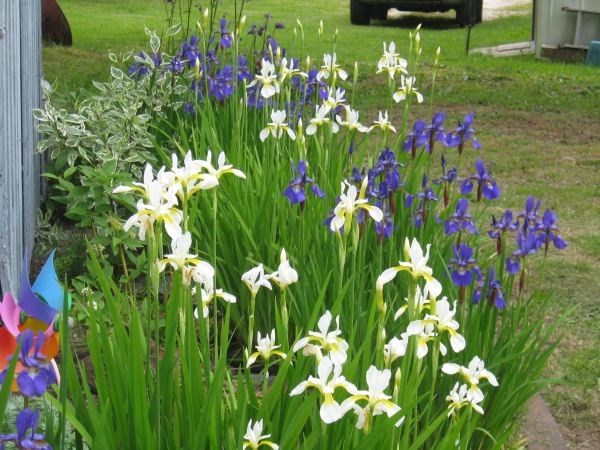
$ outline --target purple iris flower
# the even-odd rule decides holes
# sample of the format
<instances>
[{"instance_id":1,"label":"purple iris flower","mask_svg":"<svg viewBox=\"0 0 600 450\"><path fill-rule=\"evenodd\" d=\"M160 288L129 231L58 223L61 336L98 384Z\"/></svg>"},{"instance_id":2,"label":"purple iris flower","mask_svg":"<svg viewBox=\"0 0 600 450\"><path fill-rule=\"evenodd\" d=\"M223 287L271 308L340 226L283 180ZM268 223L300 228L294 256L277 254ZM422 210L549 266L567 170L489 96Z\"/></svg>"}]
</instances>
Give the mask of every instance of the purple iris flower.
<instances>
[{"instance_id":1,"label":"purple iris flower","mask_svg":"<svg viewBox=\"0 0 600 450\"><path fill-rule=\"evenodd\" d=\"M254 78L252 74L249 69L248 57L239 54L237 62L237 81L241 83L245 81L250 81Z\"/></svg>"},{"instance_id":2,"label":"purple iris flower","mask_svg":"<svg viewBox=\"0 0 600 450\"><path fill-rule=\"evenodd\" d=\"M391 192L396 192L403 184L400 179L400 174L398 168L402 166L402 164L396 160L395 152L386 147L380 154L375 166L376 170L380 170L380 174L383 174Z\"/></svg>"},{"instance_id":3,"label":"purple iris flower","mask_svg":"<svg viewBox=\"0 0 600 450\"><path fill-rule=\"evenodd\" d=\"M428 140L426 148L429 153L433 153L434 145L436 141L444 142L446 138L444 131L446 130L442 126L445 119L445 112L438 112L433 115L431 125L427 126L427 130Z\"/></svg>"},{"instance_id":4,"label":"purple iris flower","mask_svg":"<svg viewBox=\"0 0 600 450\"><path fill-rule=\"evenodd\" d=\"M19 356L19 361L23 367L16 378L17 385L21 394L28 397L43 395L47 391L48 386L57 382L56 375L51 365L44 355L39 353L44 341L44 334L40 331L36 338L32 330L28 329L19 335L18 339L21 341L21 348ZM0 383L4 380L6 373L6 369L0 373ZM33 354L29 354L33 346Z\"/></svg>"},{"instance_id":5,"label":"purple iris flower","mask_svg":"<svg viewBox=\"0 0 600 450\"><path fill-rule=\"evenodd\" d=\"M313 194L322 199L325 195L324 193L312 178L307 176L308 163L304 160L300 160L297 167L292 163L292 167L294 178L283 192L283 195L287 197L291 204L299 204L302 211L304 209L306 198L306 186L309 185Z\"/></svg>"},{"instance_id":6,"label":"purple iris flower","mask_svg":"<svg viewBox=\"0 0 600 450\"><path fill-rule=\"evenodd\" d=\"M217 66L221 64L221 63L217 56L216 52L212 50L208 50L206 54L205 60L203 66L205 71L209 72L210 70L211 65Z\"/></svg>"},{"instance_id":7,"label":"purple iris flower","mask_svg":"<svg viewBox=\"0 0 600 450\"><path fill-rule=\"evenodd\" d=\"M52 446L45 442L45 435L36 432L39 420L40 411L24 408L17 416L15 422L17 433L5 434L0 434L0 449L4 449L4 444L10 442L14 443L17 449L31 449L52 450Z\"/></svg>"},{"instance_id":8,"label":"purple iris flower","mask_svg":"<svg viewBox=\"0 0 600 450\"><path fill-rule=\"evenodd\" d=\"M279 46L279 44L277 40L272 37L268 37L267 40L267 49L265 49L265 56L275 55ZM286 52L282 47L281 52L281 57L285 56Z\"/></svg>"},{"instance_id":9,"label":"purple iris flower","mask_svg":"<svg viewBox=\"0 0 600 450\"><path fill-rule=\"evenodd\" d=\"M351 141L350 145L348 149L348 153L351 157L354 153L355 149L355 145L354 141Z\"/></svg>"},{"instance_id":10,"label":"purple iris flower","mask_svg":"<svg viewBox=\"0 0 600 450\"><path fill-rule=\"evenodd\" d=\"M539 246L544 246L544 253L546 256L550 243L553 243L557 249L563 249L567 247L567 242L558 234L559 230L556 224L557 220L557 216L549 209L547 209L544 214L541 223L537 225L536 230L538 233L537 237Z\"/></svg>"},{"instance_id":11,"label":"purple iris flower","mask_svg":"<svg viewBox=\"0 0 600 450\"><path fill-rule=\"evenodd\" d=\"M193 79L191 85L191 91L195 93L197 98L197 102L202 102L204 98L205 94L205 82L207 82L203 79L197 80Z\"/></svg>"},{"instance_id":12,"label":"purple iris flower","mask_svg":"<svg viewBox=\"0 0 600 450\"><path fill-rule=\"evenodd\" d=\"M540 223L539 209L541 205L541 199L537 201L535 199L533 196L529 196L526 200L525 205L525 210L518 213L518 218L523 220L522 232L526 234L536 229Z\"/></svg>"},{"instance_id":13,"label":"purple iris flower","mask_svg":"<svg viewBox=\"0 0 600 450\"><path fill-rule=\"evenodd\" d=\"M474 136L475 131L471 126L474 120L474 113L472 112L465 116L462 123L460 121L457 128L452 132L446 135L445 145L448 147L457 147L459 155L462 154L465 143L471 140L473 148L477 150L481 149L481 145L478 140Z\"/></svg>"},{"instance_id":14,"label":"purple iris flower","mask_svg":"<svg viewBox=\"0 0 600 450\"><path fill-rule=\"evenodd\" d=\"M507 209L498 221L492 214L491 229L487 231L489 238L496 239L497 247L497 254L501 255L503 251L502 244L502 237L505 232L510 232L518 230L518 222L513 222L513 214L511 210Z\"/></svg>"},{"instance_id":15,"label":"purple iris flower","mask_svg":"<svg viewBox=\"0 0 600 450\"><path fill-rule=\"evenodd\" d=\"M318 70L312 68L308 71L306 79L296 76L292 78L292 87L299 91L301 100L303 104L310 104L316 91L316 93L320 99L327 98L328 96L328 86L324 80L318 80L317 78Z\"/></svg>"},{"instance_id":16,"label":"purple iris flower","mask_svg":"<svg viewBox=\"0 0 600 450\"><path fill-rule=\"evenodd\" d=\"M198 45L200 40L196 35L192 35L189 40L182 44L182 50L180 55L186 60L188 61L190 67L194 67L196 59L202 59L202 56L199 50Z\"/></svg>"},{"instance_id":17,"label":"purple iris flower","mask_svg":"<svg viewBox=\"0 0 600 450\"><path fill-rule=\"evenodd\" d=\"M283 23L281 22L277 22L275 25L275 29L284 29L285 27Z\"/></svg>"},{"instance_id":18,"label":"purple iris flower","mask_svg":"<svg viewBox=\"0 0 600 450\"><path fill-rule=\"evenodd\" d=\"M488 301L499 309L505 309L506 305L504 297L504 292L502 286L500 282L495 276L495 272L493 266L490 270L488 280L487 297Z\"/></svg>"},{"instance_id":19,"label":"purple iris flower","mask_svg":"<svg viewBox=\"0 0 600 450\"><path fill-rule=\"evenodd\" d=\"M248 106L257 109L261 109L270 104L269 99L265 99L261 96L257 94L260 88L257 84L247 89L247 95Z\"/></svg>"},{"instance_id":20,"label":"purple iris flower","mask_svg":"<svg viewBox=\"0 0 600 450\"><path fill-rule=\"evenodd\" d=\"M196 114L195 107L193 103L191 102L185 102L183 106L183 111L185 114L189 114L193 116L197 115Z\"/></svg>"},{"instance_id":21,"label":"purple iris flower","mask_svg":"<svg viewBox=\"0 0 600 450\"><path fill-rule=\"evenodd\" d=\"M375 222L375 231L378 236L378 243L381 244L385 238L390 238L395 227L393 222L393 218L388 211L386 211L383 218L380 222ZM383 209L383 202L379 202L375 205Z\"/></svg>"},{"instance_id":22,"label":"purple iris flower","mask_svg":"<svg viewBox=\"0 0 600 450\"><path fill-rule=\"evenodd\" d=\"M221 69L216 71L213 77L208 78L208 82L209 96L210 96L221 102L233 95L236 86L234 80L233 67L230 65L226 65Z\"/></svg>"},{"instance_id":23,"label":"purple iris flower","mask_svg":"<svg viewBox=\"0 0 600 450\"><path fill-rule=\"evenodd\" d=\"M455 212L444 222L444 229L446 234L449 235L457 233L461 231L466 231L472 234L478 234L478 231L475 226L472 215L467 213L469 202L465 197L458 200Z\"/></svg>"},{"instance_id":24,"label":"purple iris flower","mask_svg":"<svg viewBox=\"0 0 600 450\"><path fill-rule=\"evenodd\" d=\"M453 282L456 286L468 286L472 283L474 274L473 269L475 267L476 261L473 257L473 249L462 242L458 247L454 246L453 250L455 257L450 260L451 277Z\"/></svg>"},{"instance_id":25,"label":"purple iris flower","mask_svg":"<svg viewBox=\"0 0 600 450\"><path fill-rule=\"evenodd\" d=\"M220 29L218 33L220 36L219 45L220 43L221 48L226 49L231 48L233 40L232 33L227 28L227 22L223 17L220 21Z\"/></svg>"},{"instance_id":26,"label":"purple iris flower","mask_svg":"<svg viewBox=\"0 0 600 450\"><path fill-rule=\"evenodd\" d=\"M481 300L483 291L485 284L484 278L482 273L479 267L475 265L472 270L475 276L475 282L473 292L473 304L479 304Z\"/></svg>"},{"instance_id":27,"label":"purple iris flower","mask_svg":"<svg viewBox=\"0 0 600 450\"><path fill-rule=\"evenodd\" d=\"M443 194L444 203L444 207L447 207L450 201L449 196L449 185L457 179L457 170L455 166L447 170L446 171L447 161L444 155L442 153L441 161L443 176L433 181L434 184L438 185L443 183L444 187Z\"/></svg>"},{"instance_id":28,"label":"purple iris flower","mask_svg":"<svg viewBox=\"0 0 600 450\"><path fill-rule=\"evenodd\" d=\"M521 270L521 260L529 255L537 253L537 249L539 248L540 244L535 233L530 233L526 235L520 232L517 236L517 243L518 247L511 257L506 259L506 271L511 274L514 275Z\"/></svg>"},{"instance_id":29,"label":"purple iris flower","mask_svg":"<svg viewBox=\"0 0 600 450\"><path fill-rule=\"evenodd\" d=\"M148 75L150 73L149 68L149 64L141 62L136 62L131 65L127 73L132 76L132 78L138 80L144 76ZM154 53L150 55L154 68L158 68L162 63L162 55ZM138 55L140 59L146 60L148 56L145 52L141 51Z\"/></svg>"},{"instance_id":30,"label":"purple iris flower","mask_svg":"<svg viewBox=\"0 0 600 450\"><path fill-rule=\"evenodd\" d=\"M504 232L511 231L516 231L518 228L518 223L513 221L513 214L511 210L507 209L498 221L492 215L492 229L488 231L488 236L493 239L499 239Z\"/></svg>"},{"instance_id":31,"label":"purple iris flower","mask_svg":"<svg viewBox=\"0 0 600 450\"><path fill-rule=\"evenodd\" d=\"M419 148L427 145L429 141L429 136L426 130L426 124L423 120L417 119L413 126L413 131L407 134L403 148L404 152L408 152L410 149L411 153L412 159L415 159L417 150Z\"/></svg>"},{"instance_id":32,"label":"purple iris flower","mask_svg":"<svg viewBox=\"0 0 600 450\"><path fill-rule=\"evenodd\" d=\"M477 173L473 174L462 182L461 187L461 194L465 195L470 194L474 186L475 181L477 184L477 201L480 201L482 196L488 200L492 200L498 198L500 194L500 190L496 182L486 170L483 160L478 159L476 162L476 169Z\"/></svg>"},{"instance_id":33,"label":"purple iris flower","mask_svg":"<svg viewBox=\"0 0 600 450\"><path fill-rule=\"evenodd\" d=\"M185 65L185 61L181 59L182 58L178 55L177 55L170 61L168 65L168 69L172 72L179 73L183 72Z\"/></svg>"},{"instance_id":34,"label":"purple iris flower","mask_svg":"<svg viewBox=\"0 0 600 450\"><path fill-rule=\"evenodd\" d=\"M350 177L350 178L349 182L357 186L361 186L364 178L366 174L366 167L363 167L360 171L357 166L354 166Z\"/></svg>"},{"instance_id":35,"label":"purple iris flower","mask_svg":"<svg viewBox=\"0 0 600 450\"><path fill-rule=\"evenodd\" d=\"M405 200L405 208L411 208L415 198L419 199L419 203L414 216L414 221L415 227L419 228L427 221L429 208L428 203L439 200L434 191L428 185L427 175L423 175L421 186L421 192L415 195L407 194Z\"/></svg>"}]
</instances>

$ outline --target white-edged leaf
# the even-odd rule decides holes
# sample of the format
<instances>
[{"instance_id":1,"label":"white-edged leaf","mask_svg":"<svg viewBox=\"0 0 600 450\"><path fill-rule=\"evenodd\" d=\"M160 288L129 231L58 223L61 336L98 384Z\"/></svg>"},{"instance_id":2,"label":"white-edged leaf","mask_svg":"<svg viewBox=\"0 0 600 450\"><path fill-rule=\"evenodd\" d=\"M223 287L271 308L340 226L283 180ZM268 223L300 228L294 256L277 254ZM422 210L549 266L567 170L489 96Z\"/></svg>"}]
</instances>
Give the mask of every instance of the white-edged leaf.
<instances>
[{"instance_id":1,"label":"white-edged leaf","mask_svg":"<svg viewBox=\"0 0 600 450\"><path fill-rule=\"evenodd\" d=\"M158 52L160 48L160 43L161 45L160 39L157 34L152 34L150 38L150 45L153 52L154 53L158 53Z\"/></svg>"},{"instance_id":2,"label":"white-edged leaf","mask_svg":"<svg viewBox=\"0 0 600 450\"><path fill-rule=\"evenodd\" d=\"M167 30L166 35L168 37L178 34L181 30L181 24L177 24L172 26Z\"/></svg>"},{"instance_id":3,"label":"white-edged leaf","mask_svg":"<svg viewBox=\"0 0 600 450\"><path fill-rule=\"evenodd\" d=\"M121 80L124 78L124 74L122 70L117 68L113 66L111 66L111 76L116 79Z\"/></svg>"}]
</instances>

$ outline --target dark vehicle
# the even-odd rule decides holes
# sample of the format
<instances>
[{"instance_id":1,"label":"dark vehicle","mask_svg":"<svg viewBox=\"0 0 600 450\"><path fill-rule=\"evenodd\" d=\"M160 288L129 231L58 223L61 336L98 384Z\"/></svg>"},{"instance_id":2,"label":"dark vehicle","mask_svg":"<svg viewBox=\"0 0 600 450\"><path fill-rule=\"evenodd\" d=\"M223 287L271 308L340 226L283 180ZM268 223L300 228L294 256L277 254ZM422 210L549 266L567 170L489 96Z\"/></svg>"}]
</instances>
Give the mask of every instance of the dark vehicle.
<instances>
[{"instance_id":1,"label":"dark vehicle","mask_svg":"<svg viewBox=\"0 0 600 450\"><path fill-rule=\"evenodd\" d=\"M403 11L436 12L445 12L452 9L456 10L456 20L459 26L463 27L482 22L482 10L483 0L350 0L350 18L352 24L361 25L368 25L371 18L379 20L386 20L387 12L389 8L396 8Z\"/></svg>"}]
</instances>

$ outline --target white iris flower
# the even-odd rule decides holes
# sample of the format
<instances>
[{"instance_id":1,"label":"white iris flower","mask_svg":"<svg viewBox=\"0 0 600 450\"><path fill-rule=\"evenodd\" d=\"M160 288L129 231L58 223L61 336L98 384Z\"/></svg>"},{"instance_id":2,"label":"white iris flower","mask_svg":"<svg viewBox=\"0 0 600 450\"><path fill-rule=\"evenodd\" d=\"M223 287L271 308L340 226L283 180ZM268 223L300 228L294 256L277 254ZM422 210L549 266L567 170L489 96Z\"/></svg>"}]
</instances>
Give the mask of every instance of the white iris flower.
<instances>
[{"instance_id":1,"label":"white iris flower","mask_svg":"<svg viewBox=\"0 0 600 450\"><path fill-rule=\"evenodd\" d=\"M342 332L339 327L339 316L336 316L335 321L336 328L330 331L329 329L332 322L332 314L327 310L324 315L319 320L317 324L318 332L309 331L309 336L301 339L294 345L293 350L294 353L301 349L306 348L312 342L314 347L319 347L319 351L312 347L309 354L315 354L320 360L322 356L321 350L325 351L334 364L341 365L346 361L347 357L348 343L340 336Z\"/></svg>"},{"instance_id":2,"label":"white iris flower","mask_svg":"<svg viewBox=\"0 0 600 450\"><path fill-rule=\"evenodd\" d=\"M401 82L400 86L397 91L393 94L393 98L396 103L400 102L407 99L410 95L414 95L416 98L418 103L423 103L423 96L414 86L416 79L415 77L407 77L403 75L401 77Z\"/></svg>"},{"instance_id":3,"label":"white iris flower","mask_svg":"<svg viewBox=\"0 0 600 450\"><path fill-rule=\"evenodd\" d=\"M407 334L411 336L416 335L420 336L426 333L430 330L429 326L433 326L439 335L445 332L449 333L451 347L456 352L460 352L465 348L466 344L464 337L457 332L459 326L458 322L454 319L456 312L456 301L454 304L454 309L451 309L449 303L445 297L436 303L436 314L426 314L424 320L417 320L410 323L407 329Z\"/></svg>"},{"instance_id":4,"label":"white iris flower","mask_svg":"<svg viewBox=\"0 0 600 450\"><path fill-rule=\"evenodd\" d=\"M283 247L280 256L280 263L278 267L278 270L269 275L268 278L276 283L282 290L287 288L290 285L298 281L298 274L296 270L291 267L284 248Z\"/></svg>"},{"instance_id":5,"label":"white iris flower","mask_svg":"<svg viewBox=\"0 0 600 450\"><path fill-rule=\"evenodd\" d=\"M257 450L261 446L268 446L274 450L278 450L279 446L267 439L272 435L268 434L263 435L263 423L262 419L253 424L251 419L247 426L247 430L244 439L242 450L248 448L252 450Z\"/></svg>"},{"instance_id":6,"label":"white iris flower","mask_svg":"<svg viewBox=\"0 0 600 450\"><path fill-rule=\"evenodd\" d=\"M377 290L381 291L385 284L393 280L398 272L403 271L409 271L415 280L422 277L426 280L426 287L431 295L436 298L441 294L442 288L441 283L432 276L433 271L427 264L429 257L430 244L427 244L425 255L417 239L413 238L412 244L406 237L404 245L404 258L408 261L400 261L398 266L387 269L378 277L376 285Z\"/></svg>"},{"instance_id":7,"label":"white iris flower","mask_svg":"<svg viewBox=\"0 0 600 450\"><path fill-rule=\"evenodd\" d=\"M309 376L307 380L302 382L290 392L290 396L298 395L304 392L308 388L316 388L323 396L323 400L320 410L320 416L323 421L328 424L332 423L342 418L348 410L342 409L341 405L334 399L333 395L336 389L341 388L345 390L352 395L357 393L356 387L351 383L346 380L344 376L341 376L342 369L342 365L335 365L328 357L324 357L320 362L317 369L318 377Z\"/></svg>"},{"instance_id":8,"label":"white iris flower","mask_svg":"<svg viewBox=\"0 0 600 450\"><path fill-rule=\"evenodd\" d=\"M275 67L271 62L263 58L261 65L261 72L255 76L255 79L247 86L251 87L260 82L262 86L260 93L263 98L267 99L280 92L280 88Z\"/></svg>"},{"instance_id":9,"label":"white iris flower","mask_svg":"<svg viewBox=\"0 0 600 450\"><path fill-rule=\"evenodd\" d=\"M378 69L376 73L379 74L383 72L387 72L390 79L394 79L397 73L403 74L407 74L406 68L408 64L406 60L400 57L395 51L395 43L392 41L386 49L386 42L383 43L383 54L378 63Z\"/></svg>"},{"instance_id":10,"label":"white iris flower","mask_svg":"<svg viewBox=\"0 0 600 450\"><path fill-rule=\"evenodd\" d=\"M471 361L467 368L454 363L444 363L441 368L442 372L451 375L459 373L469 385L469 391L473 397L479 401L482 401L484 397L482 392L479 387L480 379L486 379L492 386L496 387L499 385L495 375L485 368L484 362L476 355Z\"/></svg>"},{"instance_id":11,"label":"white iris flower","mask_svg":"<svg viewBox=\"0 0 600 450\"><path fill-rule=\"evenodd\" d=\"M271 121L267 125L260 133L260 140L264 142L270 134L275 138L280 139L285 131L292 140L296 140L296 134L288 125L285 121L286 119L286 110L273 110L271 113Z\"/></svg>"},{"instance_id":12,"label":"white iris flower","mask_svg":"<svg viewBox=\"0 0 600 450\"><path fill-rule=\"evenodd\" d=\"M273 329L270 335L266 335L262 338L260 331L257 334L257 344L255 347L257 351L251 354L252 355L248 358L247 367L250 367L260 356L267 362L274 356L278 356L285 359L286 358L286 354L279 350L276 350L281 347L275 344L276 337L275 336L275 330Z\"/></svg>"},{"instance_id":13,"label":"white iris flower","mask_svg":"<svg viewBox=\"0 0 600 450\"><path fill-rule=\"evenodd\" d=\"M252 296L256 296L260 287L264 287L272 291L272 286L269 281L269 277L265 274L263 264L261 263L256 267L246 272L242 275L241 279L246 285L251 292Z\"/></svg>"},{"instance_id":14,"label":"white iris flower","mask_svg":"<svg viewBox=\"0 0 600 450\"><path fill-rule=\"evenodd\" d=\"M334 216L330 223L330 229L335 232L339 232L344 226L344 232L349 233L351 227L353 214L359 209L363 209L368 212L372 219L379 223L383 218L383 212L378 207L368 204L368 200L365 197L366 190L368 183L368 177L365 176L359 193L356 187L345 181L341 183L341 189L340 200L334 210Z\"/></svg>"},{"instance_id":15,"label":"white iris flower","mask_svg":"<svg viewBox=\"0 0 600 450\"><path fill-rule=\"evenodd\" d=\"M328 79L332 74L334 78L339 77L342 81L346 80L348 76L346 71L341 68L336 62L336 54L335 53L331 54L325 54L323 58L323 64L320 70L317 75L317 80Z\"/></svg>"},{"instance_id":16,"label":"white iris flower","mask_svg":"<svg viewBox=\"0 0 600 450\"><path fill-rule=\"evenodd\" d=\"M366 374L366 378L368 390L361 390L344 401L341 406L343 410L352 408L358 417L356 428L368 430L371 418L385 413L390 418L400 411L400 407L391 401L392 397L383 391L388 388L391 376L391 372L389 369L379 370L374 366L370 366ZM368 403L364 406L359 406L358 401L365 401ZM402 418L395 425L400 426L404 419Z\"/></svg>"}]
</instances>

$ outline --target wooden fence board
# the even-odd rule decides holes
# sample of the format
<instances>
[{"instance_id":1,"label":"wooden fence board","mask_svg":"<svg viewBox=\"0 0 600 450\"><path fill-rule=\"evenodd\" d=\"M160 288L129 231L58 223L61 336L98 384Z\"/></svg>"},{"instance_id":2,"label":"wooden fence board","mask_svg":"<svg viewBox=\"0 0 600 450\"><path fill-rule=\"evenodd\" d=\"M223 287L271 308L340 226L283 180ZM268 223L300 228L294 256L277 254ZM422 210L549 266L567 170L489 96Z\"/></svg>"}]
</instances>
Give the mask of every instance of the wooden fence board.
<instances>
[{"instance_id":1,"label":"wooden fence board","mask_svg":"<svg viewBox=\"0 0 600 450\"><path fill-rule=\"evenodd\" d=\"M39 198L39 159L34 154L36 138L32 113L32 108L39 106L39 93L41 48L40 31L41 17L40 2L35 0L8 0L0 2L0 284L2 291L17 293L23 251L26 245L31 251L35 232L35 213Z\"/></svg>"}]
</instances>

